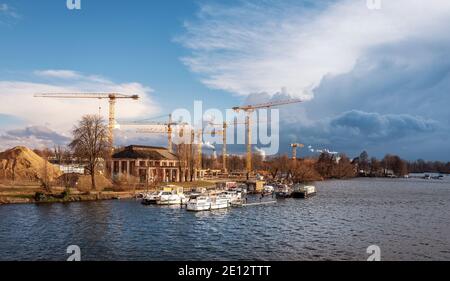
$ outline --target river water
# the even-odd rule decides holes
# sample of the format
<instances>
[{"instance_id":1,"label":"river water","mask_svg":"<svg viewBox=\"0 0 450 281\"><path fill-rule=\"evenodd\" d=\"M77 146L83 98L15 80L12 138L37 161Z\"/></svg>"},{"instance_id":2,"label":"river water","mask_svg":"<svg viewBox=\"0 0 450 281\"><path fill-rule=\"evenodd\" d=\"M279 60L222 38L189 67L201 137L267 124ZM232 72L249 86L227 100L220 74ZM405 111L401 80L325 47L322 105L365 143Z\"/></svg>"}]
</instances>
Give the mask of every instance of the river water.
<instances>
[{"instance_id":1,"label":"river water","mask_svg":"<svg viewBox=\"0 0 450 281\"><path fill-rule=\"evenodd\" d=\"M136 200L87 202L64 204L18 205L0 205L0 260L67 260L66 248L70 245L78 245L81 249L81 260L298 260L367 260L366 248L374 244L381 248L381 260L450 260L450 178L441 180L403 179L357 179L345 181L330 181L317 183L318 195L307 200L297 199L278 200L278 204L238 208L211 212L191 213L177 207L143 206Z\"/></svg>"}]
</instances>

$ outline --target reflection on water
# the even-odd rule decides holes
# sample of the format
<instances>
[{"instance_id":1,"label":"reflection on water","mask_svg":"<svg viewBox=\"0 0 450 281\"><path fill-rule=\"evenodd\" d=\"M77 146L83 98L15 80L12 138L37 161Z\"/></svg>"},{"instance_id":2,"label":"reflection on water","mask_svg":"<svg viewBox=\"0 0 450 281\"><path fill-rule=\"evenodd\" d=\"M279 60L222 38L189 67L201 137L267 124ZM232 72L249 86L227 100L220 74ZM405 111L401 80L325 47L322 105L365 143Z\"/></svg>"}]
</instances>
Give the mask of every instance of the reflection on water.
<instances>
[{"instance_id":1,"label":"reflection on water","mask_svg":"<svg viewBox=\"0 0 450 281\"><path fill-rule=\"evenodd\" d=\"M210 212L192 213L175 206L144 206L133 200L125 201L107 201L64 204L21 205L10 205L0 206L0 260L66 260L66 247L73 244L81 246L82 260L331 260L363 260L367 259L366 248L373 244L380 246L383 260L450 260L450 183L448 176L444 181L413 179L359 179L348 181L331 181L318 183L318 196L307 200L289 199L279 200L278 204L221 210Z\"/></svg>"}]
</instances>

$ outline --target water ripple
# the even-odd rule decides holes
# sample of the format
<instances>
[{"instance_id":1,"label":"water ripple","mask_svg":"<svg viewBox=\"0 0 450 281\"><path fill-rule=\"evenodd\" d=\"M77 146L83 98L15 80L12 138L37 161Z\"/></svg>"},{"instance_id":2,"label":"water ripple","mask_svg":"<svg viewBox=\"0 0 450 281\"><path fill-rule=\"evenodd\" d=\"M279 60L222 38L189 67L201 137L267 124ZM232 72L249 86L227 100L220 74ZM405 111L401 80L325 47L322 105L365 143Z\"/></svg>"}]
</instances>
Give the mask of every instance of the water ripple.
<instances>
[{"instance_id":1,"label":"water ripple","mask_svg":"<svg viewBox=\"0 0 450 281\"><path fill-rule=\"evenodd\" d=\"M67 258L65 251L68 245L76 244L81 247L83 260L363 260L367 258L365 251L369 245L375 244L381 247L383 260L450 260L450 181L440 181L369 179L357 179L348 181L332 181L317 183L319 195L308 200L282 199L278 204L199 213L190 213L178 207L143 206L136 201L115 201L85 202L68 204L12 205L0 206L0 260L63 260Z\"/></svg>"}]
</instances>

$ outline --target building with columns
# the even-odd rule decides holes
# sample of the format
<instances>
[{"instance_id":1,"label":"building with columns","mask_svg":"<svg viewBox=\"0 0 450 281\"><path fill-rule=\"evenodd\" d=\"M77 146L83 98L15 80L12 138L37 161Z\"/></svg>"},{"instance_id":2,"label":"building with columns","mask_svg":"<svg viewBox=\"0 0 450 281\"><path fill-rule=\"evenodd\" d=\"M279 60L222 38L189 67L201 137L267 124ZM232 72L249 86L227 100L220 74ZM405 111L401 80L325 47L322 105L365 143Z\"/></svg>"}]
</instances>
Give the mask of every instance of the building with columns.
<instances>
[{"instance_id":1,"label":"building with columns","mask_svg":"<svg viewBox=\"0 0 450 281\"><path fill-rule=\"evenodd\" d=\"M140 183L152 182L156 181L165 182L178 182L183 181L187 172L180 169L180 161L175 153L169 152L168 149L161 147L136 145L132 145L126 147L112 155L112 159L109 165L110 173L113 179L125 177L137 177Z\"/></svg>"}]
</instances>

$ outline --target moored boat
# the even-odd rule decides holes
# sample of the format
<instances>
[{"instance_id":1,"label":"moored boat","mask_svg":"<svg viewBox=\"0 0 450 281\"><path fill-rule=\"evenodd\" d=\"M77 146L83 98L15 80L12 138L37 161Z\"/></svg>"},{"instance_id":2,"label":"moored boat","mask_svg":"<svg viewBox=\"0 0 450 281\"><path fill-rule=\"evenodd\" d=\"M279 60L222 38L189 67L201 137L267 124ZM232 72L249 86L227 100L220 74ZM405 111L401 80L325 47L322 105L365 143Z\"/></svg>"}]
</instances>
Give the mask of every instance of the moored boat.
<instances>
[{"instance_id":1,"label":"moored boat","mask_svg":"<svg viewBox=\"0 0 450 281\"><path fill-rule=\"evenodd\" d=\"M186 208L189 211L203 211L210 210L211 204L211 200L209 196L201 195L195 195L190 197L187 203Z\"/></svg>"},{"instance_id":2,"label":"moored boat","mask_svg":"<svg viewBox=\"0 0 450 281\"><path fill-rule=\"evenodd\" d=\"M230 204L236 202L241 201L243 197L241 192L237 191L226 191L221 194L222 195L226 198L227 198Z\"/></svg>"},{"instance_id":3,"label":"moored boat","mask_svg":"<svg viewBox=\"0 0 450 281\"><path fill-rule=\"evenodd\" d=\"M142 199L142 204L147 205L155 204L160 205L176 205L185 204L187 201L187 199L183 192L183 188L176 186L166 186L161 190L156 192L150 193L145 194Z\"/></svg>"},{"instance_id":4,"label":"moored boat","mask_svg":"<svg viewBox=\"0 0 450 281\"><path fill-rule=\"evenodd\" d=\"M215 210L219 209L223 209L227 208L231 206L230 199L224 194L220 194L218 195L199 195L191 196L188 201L186 207L187 210L196 212L201 211Z\"/></svg>"},{"instance_id":5,"label":"moored boat","mask_svg":"<svg viewBox=\"0 0 450 281\"><path fill-rule=\"evenodd\" d=\"M159 194L163 192L162 191L160 192L155 192L143 194L141 203L145 205L149 205L156 204L157 202L157 198L161 195Z\"/></svg>"},{"instance_id":6,"label":"moored boat","mask_svg":"<svg viewBox=\"0 0 450 281\"><path fill-rule=\"evenodd\" d=\"M230 199L224 194L218 194L220 195L211 197L211 210L224 209L230 207L231 203Z\"/></svg>"},{"instance_id":7,"label":"moored boat","mask_svg":"<svg viewBox=\"0 0 450 281\"><path fill-rule=\"evenodd\" d=\"M307 198L316 195L316 190L315 186L297 186L294 189L293 193L292 191L292 197L295 198Z\"/></svg>"},{"instance_id":8,"label":"moored boat","mask_svg":"<svg viewBox=\"0 0 450 281\"><path fill-rule=\"evenodd\" d=\"M185 198L184 194L178 194L175 192L173 192L163 191L156 201L156 204L161 205L178 205L182 204L186 202L186 198Z\"/></svg>"},{"instance_id":9,"label":"moored boat","mask_svg":"<svg viewBox=\"0 0 450 281\"><path fill-rule=\"evenodd\" d=\"M265 185L267 186L264 186L263 192L265 195L269 195L273 194L275 189L274 188L274 187L270 185Z\"/></svg>"},{"instance_id":10,"label":"moored boat","mask_svg":"<svg viewBox=\"0 0 450 281\"><path fill-rule=\"evenodd\" d=\"M275 192L276 198L280 199L289 198L291 197L292 192L288 185L282 184L284 185L279 185L277 191Z\"/></svg>"}]
</instances>

